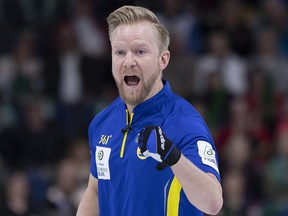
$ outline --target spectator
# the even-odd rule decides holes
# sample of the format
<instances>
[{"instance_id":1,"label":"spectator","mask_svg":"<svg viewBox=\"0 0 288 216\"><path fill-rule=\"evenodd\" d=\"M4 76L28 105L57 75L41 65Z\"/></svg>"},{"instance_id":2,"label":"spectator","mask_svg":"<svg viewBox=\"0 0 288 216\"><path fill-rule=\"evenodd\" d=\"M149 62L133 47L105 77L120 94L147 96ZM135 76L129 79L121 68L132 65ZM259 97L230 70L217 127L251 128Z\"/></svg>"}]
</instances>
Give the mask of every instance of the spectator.
<instances>
[{"instance_id":1,"label":"spectator","mask_svg":"<svg viewBox=\"0 0 288 216\"><path fill-rule=\"evenodd\" d=\"M278 52L287 57L288 53L288 31L287 14L288 6L287 1L283 0L264 0L266 1L261 1L260 6L262 10L262 14L258 16L258 21L256 26L255 27L256 30L268 29L272 28L274 32L275 31L277 39L276 48L277 46L277 52Z\"/></svg>"},{"instance_id":2,"label":"spectator","mask_svg":"<svg viewBox=\"0 0 288 216\"><path fill-rule=\"evenodd\" d=\"M209 76L214 73L218 73L221 78L221 83L228 93L236 96L245 94L247 91L247 65L245 61L235 54L230 50L227 36L222 32L213 32L209 37L208 42L208 52L206 55L199 57L197 66L195 70L194 85L194 90L196 94L203 95L207 91L208 85Z\"/></svg>"},{"instance_id":3,"label":"spectator","mask_svg":"<svg viewBox=\"0 0 288 216\"><path fill-rule=\"evenodd\" d=\"M45 60L44 74L45 82L45 94L64 103L69 104L76 104L81 100L83 91L83 80L81 76L80 63L81 54L77 45L74 31L70 23L64 23L60 25L56 34L55 42L56 48L55 52L53 56L48 56Z\"/></svg>"},{"instance_id":4,"label":"spectator","mask_svg":"<svg viewBox=\"0 0 288 216\"><path fill-rule=\"evenodd\" d=\"M55 180L50 186L47 191L47 198L53 207L51 211L53 212L52 216L76 215L76 210L80 200L79 194L79 190L82 191L79 187L78 177L77 166L74 162L68 159L63 159L58 165L56 173Z\"/></svg>"},{"instance_id":5,"label":"spectator","mask_svg":"<svg viewBox=\"0 0 288 216\"><path fill-rule=\"evenodd\" d=\"M102 58L103 56L107 56L108 52L108 37L103 29L102 25L93 13L93 1L89 0L79 0L76 9L75 17L72 18L73 26L75 29L75 34L79 47L80 52L86 56L94 57L98 57Z\"/></svg>"},{"instance_id":6,"label":"spectator","mask_svg":"<svg viewBox=\"0 0 288 216\"><path fill-rule=\"evenodd\" d=\"M209 126L210 126L212 131L217 129L224 125L227 120L227 113L231 96L223 85L221 81L221 75L218 73L213 73L209 75L208 80L208 87L204 97L206 104L205 104L207 108L207 122Z\"/></svg>"},{"instance_id":7,"label":"spectator","mask_svg":"<svg viewBox=\"0 0 288 216\"><path fill-rule=\"evenodd\" d=\"M271 79L273 87L275 91L276 95L288 94L288 85L287 87L288 79L288 67L287 58L281 54L277 48L277 44L278 42L277 38L277 34L274 30L270 28L259 32L256 38L256 52L253 56L251 60L253 67L258 67L267 77Z\"/></svg>"},{"instance_id":8,"label":"spectator","mask_svg":"<svg viewBox=\"0 0 288 216\"><path fill-rule=\"evenodd\" d=\"M198 54L202 49L201 32L199 22L196 14L193 8L194 6L191 2L183 0L167 0L162 3L162 7L159 13L159 17L161 21L166 27L170 33L171 37L171 41L170 48L171 52L175 55L185 55Z\"/></svg>"},{"instance_id":9,"label":"spectator","mask_svg":"<svg viewBox=\"0 0 288 216\"><path fill-rule=\"evenodd\" d=\"M228 112L228 116L227 120L223 126L219 129L217 136L215 139L216 146L218 147L219 151L220 158L222 157L221 152L226 148L225 146L230 138L236 136L246 137L248 133L248 124L249 114L247 104L244 98L243 97L240 97L236 98L232 98L230 102L229 103Z\"/></svg>"},{"instance_id":10,"label":"spectator","mask_svg":"<svg viewBox=\"0 0 288 216\"><path fill-rule=\"evenodd\" d=\"M288 167L288 160L287 162L288 154L288 124L283 122L284 123L279 124L277 128L275 140L276 144L275 149L275 153L268 162L264 172L265 174L265 189L267 195L265 201L269 203L266 208L266 211L272 212L276 215L286 215L288 212L288 188L287 173L286 171Z\"/></svg>"},{"instance_id":11,"label":"spectator","mask_svg":"<svg viewBox=\"0 0 288 216\"><path fill-rule=\"evenodd\" d=\"M89 171L90 159L90 154L88 146L88 141L85 139L80 137L72 140L71 143L70 147L67 152L66 157L67 158L73 162L77 170L77 178L80 183L87 184L87 176L89 176L90 170Z\"/></svg>"},{"instance_id":12,"label":"spectator","mask_svg":"<svg viewBox=\"0 0 288 216\"><path fill-rule=\"evenodd\" d=\"M237 170L232 170L223 175L223 190L224 194L223 194L225 205L222 209L220 213L220 215L227 216L247 216L246 211L247 213L247 204L245 190L246 185L245 176L241 171Z\"/></svg>"},{"instance_id":13,"label":"spectator","mask_svg":"<svg viewBox=\"0 0 288 216\"><path fill-rule=\"evenodd\" d=\"M34 94L39 94L43 88L42 83L43 81L41 72L42 70L42 61L39 57L35 51L34 47L35 43L35 39L32 32L22 32L19 37L15 44L14 49L11 55L5 55L1 57L0 62L0 92L2 92L2 99L14 102L21 103L27 95Z\"/></svg>"},{"instance_id":14,"label":"spectator","mask_svg":"<svg viewBox=\"0 0 288 216\"><path fill-rule=\"evenodd\" d=\"M43 103L40 98L32 98L28 100L23 108L23 127L18 132L18 136L21 149L21 165L24 165L24 167L38 168L42 169L46 167L51 169L63 155L66 149L65 134L52 122L45 116L45 112L44 108Z\"/></svg>"},{"instance_id":15,"label":"spectator","mask_svg":"<svg viewBox=\"0 0 288 216\"><path fill-rule=\"evenodd\" d=\"M220 6L218 14L219 14L219 24L218 28L227 34L229 41L230 47L233 52L243 57L248 57L252 51L254 38L253 37L253 33L250 22L249 24L251 18L249 18L247 10L243 2L241 1L233 1L225 0ZM245 34L242 33L245 32Z\"/></svg>"},{"instance_id":16,"label":"spectator","mask_svg":"<svg viewBox=\"0 0 288 216\"><path fill-rule=\"evenodd\" d=\"M16 172L11 173L7 179L6 178L5 189L4 202L1 201L0 206L0 214L4 216L31 216L36 214L35 209L32 209L30 197L30 190L29 181L27 176L24 172L20 171L16 171Z\"/></svg>"}]
</instances>

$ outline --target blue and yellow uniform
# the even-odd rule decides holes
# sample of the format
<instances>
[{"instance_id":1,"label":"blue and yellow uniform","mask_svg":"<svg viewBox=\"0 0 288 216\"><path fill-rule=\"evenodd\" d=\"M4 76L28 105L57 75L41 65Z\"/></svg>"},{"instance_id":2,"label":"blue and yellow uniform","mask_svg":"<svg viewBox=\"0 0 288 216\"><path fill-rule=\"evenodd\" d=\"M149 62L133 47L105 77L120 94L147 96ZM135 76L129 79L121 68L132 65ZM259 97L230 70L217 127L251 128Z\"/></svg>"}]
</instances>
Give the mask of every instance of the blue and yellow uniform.
<instances>
[{"instance_id":1,"label":"blue and yellow uniform","mask_svg":"<svg viewBox=\"0 0 288 216\"><path fill-rule=\"evenodd\" d=\"M193 206L188 200L179 182L169 167L161 171L156 170L157 161L150 157L146 158L141 154L136 141L137 136L139 132L143 127L153 125L160 126L168 138L176 145L179 150L201 170L212 173L220 180L218 168L218 159L214 144L208 129L202 118L194 108L187 101L173 93L167 81L163 81L164 85L163 89L155 96L135 107L130 117L124 103L120 97L116 99L105 109L94 118L89 127L89 139L91 154L91 174L98 179L98 185L99 207L101 216L163 216L167 215L172 216L203 215L203 213Z\"/></svg>"}]
</instances>

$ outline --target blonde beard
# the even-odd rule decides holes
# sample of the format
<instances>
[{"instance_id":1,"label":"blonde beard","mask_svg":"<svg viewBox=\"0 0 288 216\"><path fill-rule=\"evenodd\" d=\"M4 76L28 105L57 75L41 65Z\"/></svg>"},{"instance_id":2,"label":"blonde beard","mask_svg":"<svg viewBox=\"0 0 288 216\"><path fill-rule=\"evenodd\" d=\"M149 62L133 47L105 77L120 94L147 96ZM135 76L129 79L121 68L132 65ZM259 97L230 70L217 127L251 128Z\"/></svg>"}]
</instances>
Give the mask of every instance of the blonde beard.
<instances>
[{"instance_id":1,"label":"blonde beard","mask_svg":"<svg viewBox=\"0 0 288 216\"><path fill-rule=\"evenodd\" d=\"M147 82L148 83L143 83L143 87L141 91L139 93L134 91L135 92L125 92L124 87L124 81L122 80L121 82L117 82L115 78L114 77L117 86L118 88L119 94L123 101L127 104L135 107L137 105L141 103L146 100L148 96L154 87L159 75L155 73Z\"/></svg>"}]
</instances>

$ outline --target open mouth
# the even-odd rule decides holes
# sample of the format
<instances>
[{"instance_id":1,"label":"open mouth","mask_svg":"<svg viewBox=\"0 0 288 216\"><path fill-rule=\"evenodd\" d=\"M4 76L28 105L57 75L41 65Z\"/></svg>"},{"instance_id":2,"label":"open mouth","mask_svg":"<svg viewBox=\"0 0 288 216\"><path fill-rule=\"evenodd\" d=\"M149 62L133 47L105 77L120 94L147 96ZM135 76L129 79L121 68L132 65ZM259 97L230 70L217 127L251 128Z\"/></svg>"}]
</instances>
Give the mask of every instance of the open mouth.
<instances>
[{"instance_id":1,"label":"open mouth","mask_svg":"<svg viewBox=\"0 0 288 216\"><path fill-rule=\"evenodd\" d=\"M126 85L131 86L137 86L140 81L140 78L134 75L132 76L126 76L125 75L124 80L126 84Z\"/></svg>"}]
</instances>

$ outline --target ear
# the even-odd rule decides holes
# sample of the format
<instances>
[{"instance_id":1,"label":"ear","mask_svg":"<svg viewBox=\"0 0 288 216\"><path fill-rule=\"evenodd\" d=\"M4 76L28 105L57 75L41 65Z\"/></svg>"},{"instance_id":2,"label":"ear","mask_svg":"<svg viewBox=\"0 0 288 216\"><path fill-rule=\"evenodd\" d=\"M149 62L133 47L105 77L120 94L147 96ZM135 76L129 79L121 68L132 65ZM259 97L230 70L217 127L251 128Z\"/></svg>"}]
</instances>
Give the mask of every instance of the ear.
<instances>
[{"instance_id":1,"label":"ear","mask_svg":"<svg viewBox=\"0 0 288 216\"><path fill-rule=\"evenodd\" d=\"M170 52L167 50L163 51L160 55L159 60L159 65L161 70L164 70L167 66L169 62L170 58Z\"/></svg>"}]
</instances>

